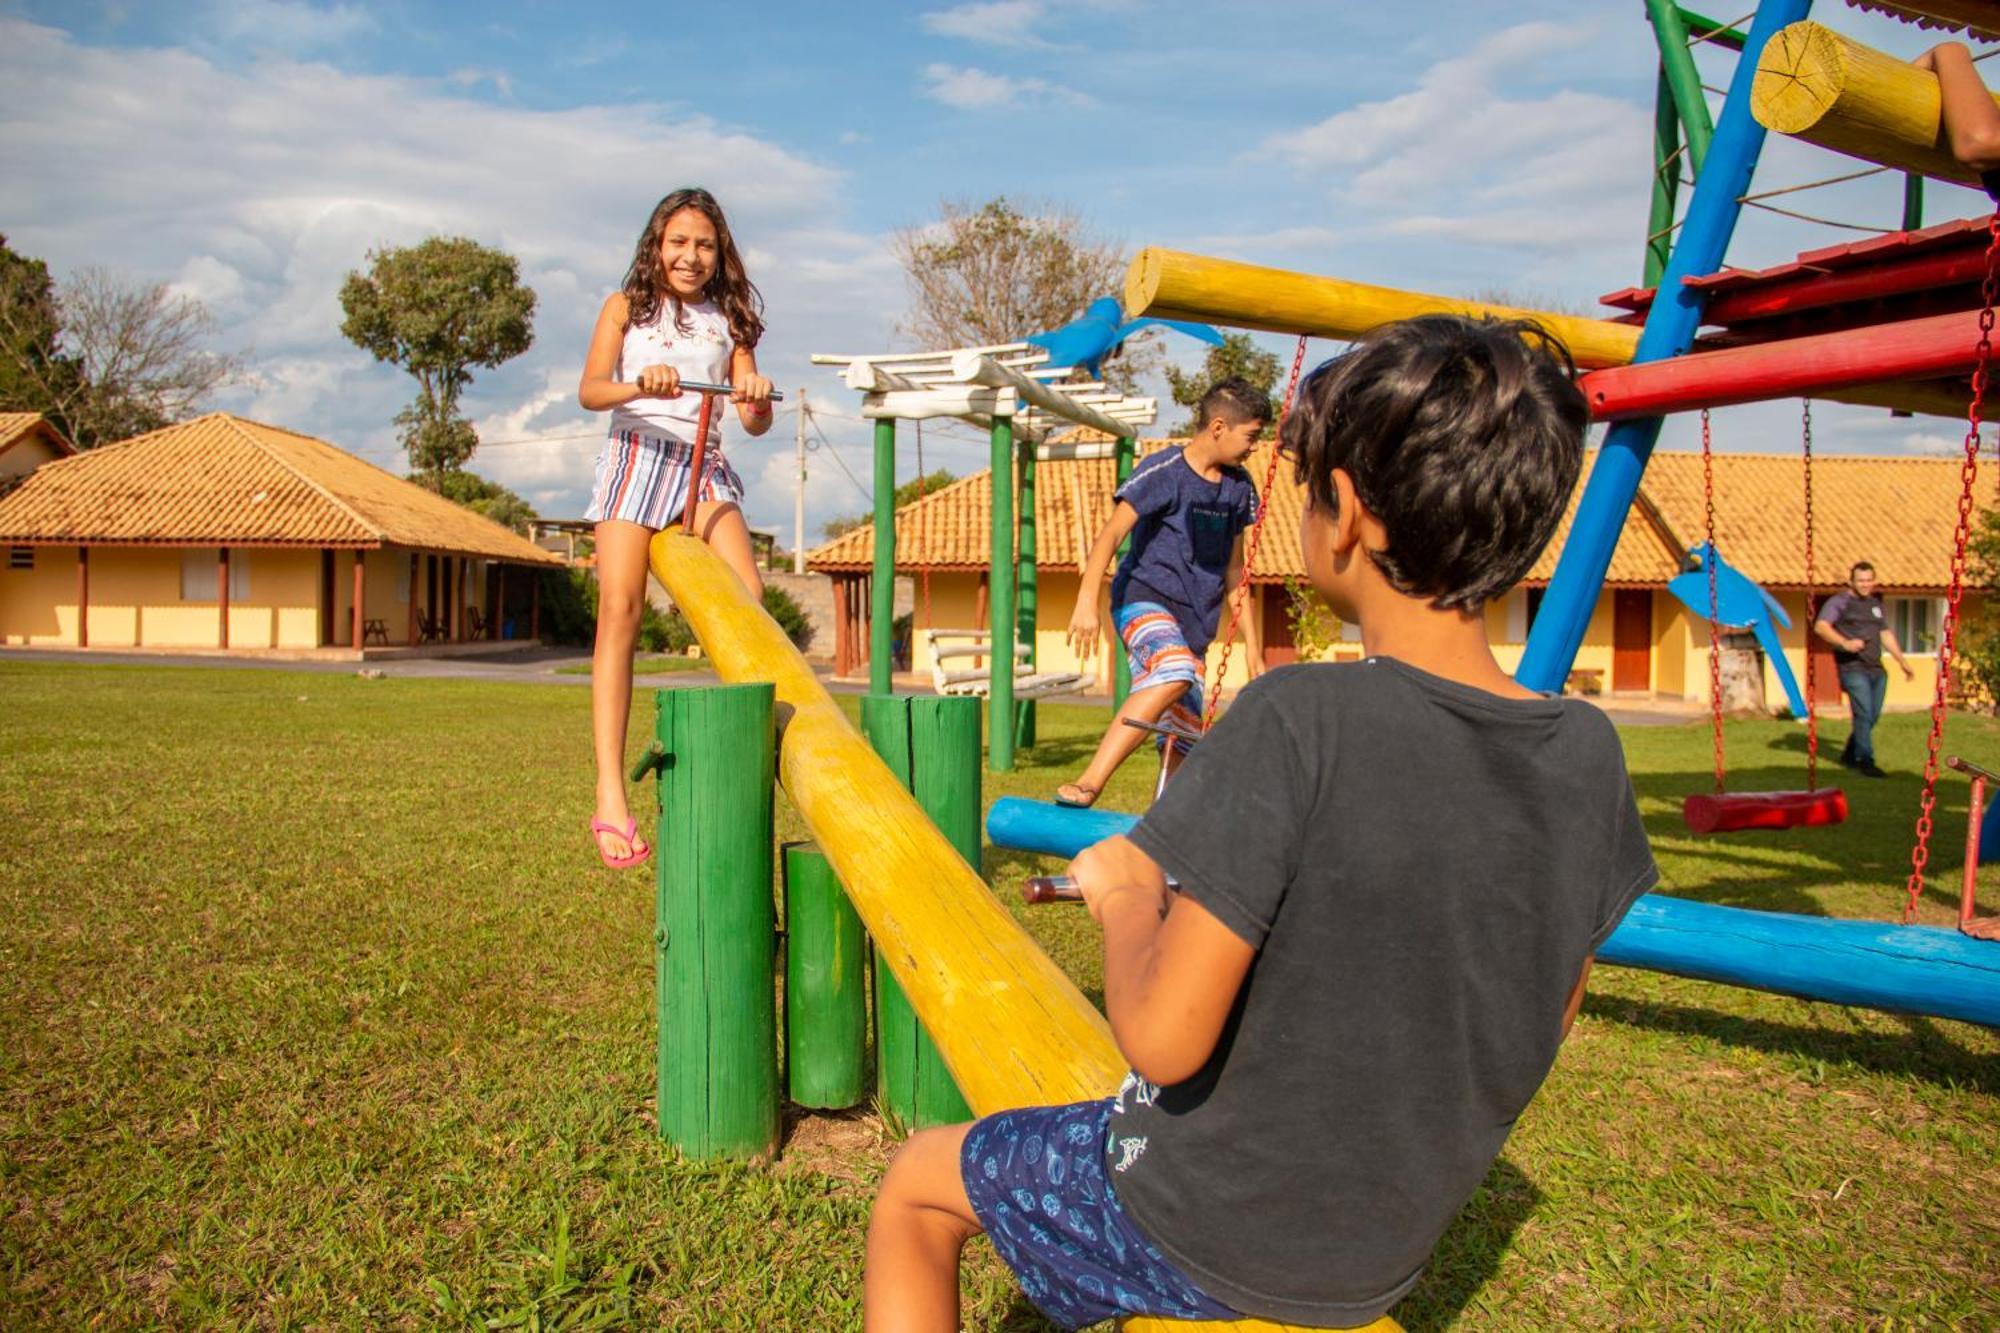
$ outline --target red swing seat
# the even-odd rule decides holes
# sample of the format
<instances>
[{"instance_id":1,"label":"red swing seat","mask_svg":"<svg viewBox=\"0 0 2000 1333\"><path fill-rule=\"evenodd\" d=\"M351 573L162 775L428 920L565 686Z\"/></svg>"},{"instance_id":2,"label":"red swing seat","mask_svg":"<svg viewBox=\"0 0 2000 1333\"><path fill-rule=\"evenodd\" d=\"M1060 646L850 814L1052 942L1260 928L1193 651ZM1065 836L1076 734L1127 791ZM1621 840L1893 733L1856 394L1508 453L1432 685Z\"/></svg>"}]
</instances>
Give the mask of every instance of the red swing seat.
<instances>
[{"instance_id":1,"label":"red swing seat","mask_svg":"<svg viewBox=\"0 0 2000 1333\"><path fill-rule=\"evenodd\" d=\"M1693 794L1684 799L1682 811L1687 828L1698 834L1739 831L1823 826L1842 823L1848 818L1848 801L1840 788L1819 788L1810 790Z\"/></svg>"},{"instance_id":2,"label":"red swing seat","mask_svg":"<svg viewBox=\"0 0 2000 1333\"><path fill-rule=\"evenodd\" d=\"M1709 584L1709 677L1715 757L1715 791L1684 797L1682 812L1685 825L1696 834L1827 826L1846 822L1849 802L1841 788L1817 788L1818 731L1813 666L1809 647L1806 656L1805 691L1807 731L1807 790L1748 792L1725 791L1719 652L1720 626L1716 621L1715 526L1714 485L1709 410L1700 412ZM1806 640L1809 646L1815 611L1815 583L1811 412L1809 400L1802 407L1804 487L1806 602Z\"/></svg>"}]
</instances>

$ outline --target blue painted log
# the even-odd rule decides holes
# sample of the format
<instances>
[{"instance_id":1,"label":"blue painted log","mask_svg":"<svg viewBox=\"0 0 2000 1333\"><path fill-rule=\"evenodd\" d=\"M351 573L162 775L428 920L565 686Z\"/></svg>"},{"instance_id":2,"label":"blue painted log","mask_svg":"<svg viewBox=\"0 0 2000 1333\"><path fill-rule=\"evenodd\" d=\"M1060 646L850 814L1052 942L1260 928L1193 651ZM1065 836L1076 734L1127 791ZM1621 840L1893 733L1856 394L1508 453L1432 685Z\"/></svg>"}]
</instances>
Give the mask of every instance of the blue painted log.
<instances>
[{"instance_id":1,"label":"blue painted log","mask_svg":"<svg viewBox=\"0 0 2000 1333\"><path fill-rule=\"evenodd\" d=\"M1810 1000L1935 1016L2000 1027L2000 943L1972 939L1953 930L1755 911L1648 893L1642 896L1597 954L1600 961L1786 994ZM988 812L988 835L996 846L1067 857L1108 836L1128 831L1139 817L1119 812L1074 809L1016 798L1002 798Z\"/></svg>"}]
</instances>

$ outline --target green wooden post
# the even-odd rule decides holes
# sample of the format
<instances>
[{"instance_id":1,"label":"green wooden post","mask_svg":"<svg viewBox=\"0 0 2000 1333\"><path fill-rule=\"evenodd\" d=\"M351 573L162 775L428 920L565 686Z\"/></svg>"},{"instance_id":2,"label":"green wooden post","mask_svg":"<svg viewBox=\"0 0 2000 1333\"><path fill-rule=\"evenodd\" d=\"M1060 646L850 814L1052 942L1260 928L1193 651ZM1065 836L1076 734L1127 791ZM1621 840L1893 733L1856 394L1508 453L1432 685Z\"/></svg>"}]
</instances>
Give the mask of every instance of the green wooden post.
<instances>
[{"instance_id":1,"label":"green wooden post","mask_svg":"<svg viewBox=\"0 0 2000 1333\"><path fill-rule=\"evenodd\" d=\"M1029 648L1028 662L1032 669L1037 659L1038 573L1036 543L1036 445L1029 443L1019 450L1019 536L1016 563L1018 594L1017 624L1018 641ZM1016 746L1021 749L1032 749L1035 743L1036 703L1027 698L1016 703Z\"/></svg>"},{"instance_id":2,"label":"green wooden post","mask_svg":"<svg viewBox=\"0 0 2000 1333\"><path fill-rule=\"evenodd\" d=\"M1123 707L1131 688L1130 665L1114 626L1111 634L1114 675L1114 713ZM1121 487L1130 476L1135 466L1136 440L1130 436L1118 438L1115 448L1115 471L1116 485ZM1118 546L1117 553L1121 561L1129 551L1129 538Z\"/></svg>"},{"instance_id":3,"label":"green wooden post","mask_svg":"<svg viewBox=\"0 0 2000 1333\"><path fill-rule=\"evenodd\" d=\"M991 537L989 567L990 686L988 716L988 767L994 772L1010 772L1014 766L1014 699L1012 662L1015 627L1013 486L1013 439L1011 418L995 416L990 436L991 496Z\"/></svg>"},{"instance_id":4,"label":"green wooden post","mask_svg":"<svg viewBox=\"0 0 2000 1333\"><path fill-rule=\"evenodd\" d=\"M792 843L784 847L785 897L785 1037L788 1095L793 1102L807 1107L842 1108L858 1104L865 1092L866 1001L865 934L828 861L813 843Z\"/></svg>"},{"instance_id":5,"label":"green wooden post","mask_svg":"<svg viewBox=\"0 0 2000 1333\"><path fill-rule=\"evenodd\" d=\"M1922 228L1924 177L1915 173L1906 173L1904 183L1904 204L1902 226L1904 231L1913 231Z\"/></svg>"},{"instance_id":6,"label":"green wooden post","mask_svg":"<svg viewBox=\"0 0 2000 1333\"><path fill-rule=\"evenodd\" d=\"M980 715L977 700L969 697L897 697L870 695L862 700L863 735L954 846L976 867L980 865L981 790L979 764ZM878 956L875 968L877 1095L882 1113L892 1122L910 1130L971 1119L972 1115L929 1035L924 1032L901 989Z\"/></svg>"},{"instance_id":7,"label":"green wooden post","mask_svg":"<svg viewBox=\"0 0 2000 1333\"><path fill-rule=\"evenodd\" d=\"M896 542L894 520L895 468L895 419L877 419L874 434L874 536L870 646L870 692L888 695L893 690L893 637Z\"/></svg>"},{"instance_id":8,"label":"green wooden post","mask_svg":"<svg viewBox=\"0 0 2000 1333\"><path fill-rule=\"evenodd\" d=\"M654 842L658 871L656 910L657 1112L660 1135L692 1158L756 1158L775 1153L779 1134L774 965L775 926L772 893L773 685L760 683L657 691L658 745L650 764L658 769L661 811Z\"/></svg>"},{"instance_id":9,"label":"green wooden post","mask_svg":"<svg viewBox=\"0 0 2000 1333\"><path fill-rule=\"evenodd\" d=\"M1656 287L1672 250L1674 217L1680 173L1679 149L1680 129L1672 92L1663 66L1657 80L1655 118L1655 163L1644 265L1644 285Z\"/></svg>"}]
</instances>

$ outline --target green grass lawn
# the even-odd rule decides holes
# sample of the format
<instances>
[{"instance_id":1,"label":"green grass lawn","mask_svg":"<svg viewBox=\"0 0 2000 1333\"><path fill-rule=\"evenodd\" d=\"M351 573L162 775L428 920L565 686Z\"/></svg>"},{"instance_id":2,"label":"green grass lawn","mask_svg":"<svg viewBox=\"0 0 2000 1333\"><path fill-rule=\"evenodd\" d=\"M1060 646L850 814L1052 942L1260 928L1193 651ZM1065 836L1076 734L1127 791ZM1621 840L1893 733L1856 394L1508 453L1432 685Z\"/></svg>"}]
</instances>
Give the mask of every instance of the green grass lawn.
<instances>
[{"instance_id":1,"label":"green grass lawn","mask_svg":"<svg viewBox=\"0 0 2000 1333\"><path fill-rule=\"evenodd\" d=\"M540 686L269 672L0 663L0 1328L156 1326L823 1329L857 1327L865 1211L892 1144L870 1114L789 1116L785 1159L769 1168L693 1166L660 1145L652 1127L650 876L601 870L585 833L590 791L586 692ZM2000 1035L1964 1025L1851 1010L1604 967L1554 1074L1399 1316L1411 1327L1994 1325L2000 1313ZM1895 715L1879 737L1889 781L1848 780L1855 816L1840 828L1698 840L1680 828L1678 798L1709 783L1705 726L1632 728L1623 734L1668 891L1734 905L1892 919L1901 905L1925 721ZM1079 765L1106 717L1101 709L1042 704L1040 747L986 793L1043 795ZM1728 736L1736 786L1801 786L1799 730L1741 723ZM966 1325L977 1330L1042 1328L983 1246L974 1247ZM1082 912L1016 909L1086 992L1100 982L1094 935ZM1951 919L1963 830L1964 780L1950 776L1924 921ZM2000 765L2000 726L1955 716L1947 749ZM1135 761L1107 793L1107 805L1138 809L1151 776ZM988 867L1007 890L1041 859L995 852ZM650 694L641 690L634 735L650 726Z\"/></svg>"}]
</instances>

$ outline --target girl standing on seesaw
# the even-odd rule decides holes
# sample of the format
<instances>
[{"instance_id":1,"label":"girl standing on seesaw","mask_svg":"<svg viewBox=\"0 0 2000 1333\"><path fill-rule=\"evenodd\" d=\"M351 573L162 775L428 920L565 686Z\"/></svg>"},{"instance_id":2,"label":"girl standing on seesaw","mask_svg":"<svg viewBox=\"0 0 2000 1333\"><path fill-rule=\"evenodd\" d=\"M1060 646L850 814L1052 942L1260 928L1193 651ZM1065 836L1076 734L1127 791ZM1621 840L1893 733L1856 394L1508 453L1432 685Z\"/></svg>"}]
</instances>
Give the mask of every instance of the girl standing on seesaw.
<instances>
[{"instance_id":1,"label":"girl standing on seesaw","mask_svg":"<svg viewBox=\"0 0 2000 1333\"><path fill-rule=\"evenodd\" d=\"M577 397L587 411L612 410L610 433L597 461L593 496L585 517L594 523L599 595L592 675L592 714L597 783L591 831L604 864L617 870L642 863L651 852L628 808L624 780L624 746L630 709L633 653L646 592L649 543L655 532L682 519L691 486L696 486L695 530L731 566L755 599L763 593L742 511L743 482L721 453L719 422L711 422L700 479L692 476L704 394L680 391L683 383L731 383L738 417L748 435L762 435L772 424L771 381L758 373L754 349L763 331L761 296L746 275L721 207L707 190L676 189L654 206L620 290L607 297L595 325Z\"/></svg>"}]
</instances>

